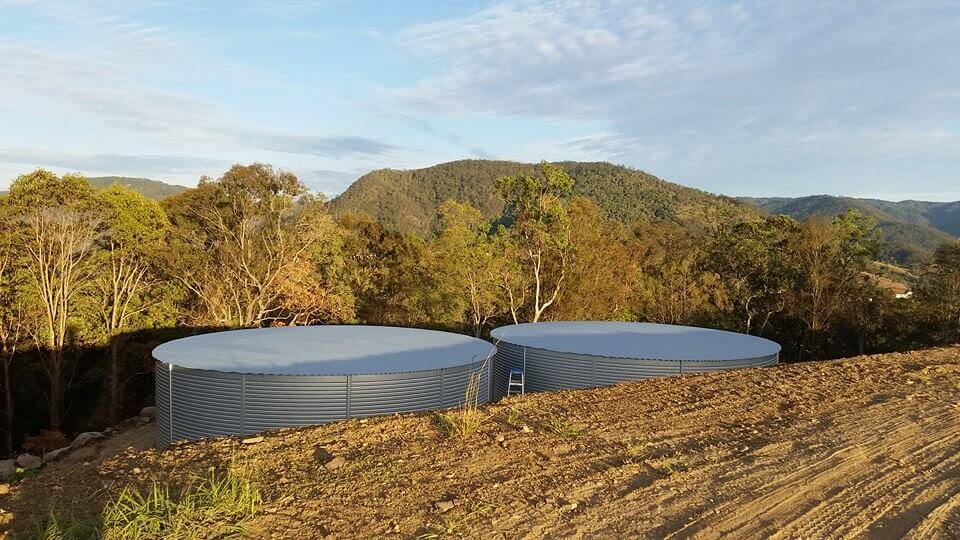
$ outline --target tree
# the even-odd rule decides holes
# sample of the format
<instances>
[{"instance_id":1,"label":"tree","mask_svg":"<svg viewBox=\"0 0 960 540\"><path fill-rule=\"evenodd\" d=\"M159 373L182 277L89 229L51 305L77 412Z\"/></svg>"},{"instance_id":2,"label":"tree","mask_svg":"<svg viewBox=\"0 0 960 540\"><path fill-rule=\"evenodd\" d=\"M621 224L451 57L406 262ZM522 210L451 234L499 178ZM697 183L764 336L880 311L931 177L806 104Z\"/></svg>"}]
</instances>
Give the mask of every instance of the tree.
<instances>
[{"instance_id":1,"label":"tree","mask_svg":"<svg viewBox=\"0 0 960 540\"><path fill-rule=\"evenodd\" d=\"M733 326L748 334L763 335L770 322L771 317L786 308L788 292L793 286L794 275L786 249L791 237L797 233L800 224L786 216L776 216L735 222L716 228L707 248L707 266L722 279L736 322Z\"/></svg>"},{"instance_id":2,"label":"tree","mask_svg":"<svg viewBox=\"0 0 960 540\"><path fill-rule=\"evenodd\" d=\"M164 290L159 285L155 260L169 232L169 223L159 204L119 184L114 184L99 193L105 204L105 232L99 239L100 250L97 255L99 271L93 280L98 296L98 315L103 337L108 341L109 353L107 389L108 393L108 414L111 424L117 423L121 390L119 357L123 331L136 321L138 326L146 326L145 316L160 299L158 293Z\"/></svg>"},{"instance_id":3,"label":"tree","mask_svg":"<svg viewBox=\"0 0 960 540\"><path fill-rule=\"evenodd\" d=\"M629 249L629 234L618 221L605 219L595 203L585 197L574 197L569 201L568 210L571 227L570 236L571 244L564 289L552 315L563 320L622 320L630 318L630 299L638 266Z\"/></svg>"},{"instance_id":4,"label":"tree","mask_svg":"<svg viewBox=\"0 0 960 540\"><path fill-rule=\"evenodd\" d=\"M934 319L939 326L940 340L946 344L960 339L960 242L953 242L941 246L936 250L932 264L925 269L921 277L921 285L918 291L918 298L928 305Z\"/></svg>"},{"instance_id":5,"label":"tree","mask_svg":"<svg viewBox=\"0 0 960 540\"><path fill-rule=\"evenodd\" d=\"M19 177L12 183L7 203L17 223L16 244L24 253L24 270L31 282L33 294L39 305L39 321L34 328L34 339L43 356L50 387L48 399L51 430L60 430L65 380L64 363L64 351L69 346L71 320L75 313L78 294L90 281L93 269L90 263L96 237L101 230L102 220L95 193L84 177L77 175L66 175L59 177L48 171L40 169Z\"/></svg>"},{"instance_id":6,"label":"tree","mask_svg":"<svg viewBox=\"0 0 960 540\"><path fill-rule=\"evenodd\" d=\"M508 266L494 238L489 234L490 226L478 210L469 205L450 200L441 205L438 212L441 225L440 235L430 244L428 267L438 283L437 291L445 299L443 303L457 322L462 322L464 315L468 313L474 336L480 337L484 327L490 319L506 311L501 285L504 275L508 270Z\"/></svg>"},{"instance_id":7,"label":"tree","mask_svg":"<svg viewBox=\"0 0 960 540\"><path fill-rule=\"evenodd\" d=\"M306 324L318 322L351 320L354 315L352 298L337 278L343 267L339 230L327 212L323 201L307 192L303 184L291 173L274 170L266 165L256 163L248 166L235 165L217 180L203 178L197 188L165 201L174 230L174 241L167 260L173 275L193 296L195 321L205 324L246 327L276 324Z\"/></svg>"},{"instance_id":8,"label":"tree","mask_svg":"<svg viewBox=\"0 0 960 540\"><path fill-rule=\"evenodd\" d=\"M424 241L416 237L388 230L381 224L366 216L349 214L340 215L338 222L342 231L344 242L343 250L346 263L345 277L357 302L357 317L366 323L393 325L410 325L425 322L430 316L425 310L423 298L433 286L432 277L425 272L422 263L426 247Z\"/></svg>"},{"instance_id":9,"label":"tree","mask_svg":"<svg viewBox=\"0 0 960 540\"><path fill-rule=\"evenodd\" d=\"M855 210L849 210L831 221L819 216L814 216L806 221L790 246L792 256L799 273L799 280L794 289L792 297L794 311L805 327L805 331L801 338L800 349L814 352L823 349L826 332L836 317L861 288L867 263L876 252L878 240L875 220L864 216Z\"/></svg>"},{"instance_id":10,"label":"tree","mask_svg":"<svg viewBox=\"0 0 960 540\"><path fill-rule=\"evenodd\" d=\"M11 377L11 365L20 350L26 343L27 332L24 311L20 296L22 285L22 274L19 270L16 246L14 240L15 228L8 218L5 205L0 200L0 360L3 370L4 408L4 441L6 454L11 455L13 451L13 431L14 417L13 388Z\"/></svg>"},{"instance_id":11,"label":"tree","mask_svg":"<svg viewBox=\"0 0 960 540\"><path fill-rule=\"evenodd\" d=\"M572 191L573 181L562 168L544 161L537 168L535 174L521 174L500 177L495 184L498 193L507 205L505 217L513 223L508 232L510 242L504 245L512 250L527 277L525 285L532 290L532 300L530 322L538 322L546 310L555 303L562 288L567 268L567 257L570 247L570 224L565 203ZM518 302L518 293L506 279L505 286L514 322L519 322L518 312L522 307Z\"/></svg>"}]
</instances>

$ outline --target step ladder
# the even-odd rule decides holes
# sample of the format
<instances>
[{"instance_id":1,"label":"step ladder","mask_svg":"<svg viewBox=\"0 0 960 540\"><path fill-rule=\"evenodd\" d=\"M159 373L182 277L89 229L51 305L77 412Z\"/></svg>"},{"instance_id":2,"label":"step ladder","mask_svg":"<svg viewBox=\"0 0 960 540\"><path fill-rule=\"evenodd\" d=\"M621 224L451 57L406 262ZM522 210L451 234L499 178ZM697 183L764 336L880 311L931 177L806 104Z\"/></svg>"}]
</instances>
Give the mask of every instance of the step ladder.
<instances>
[{"instance_id":1,"label":"step ladder","mask_svg":"<svg viewBox=\"0 0 960 540\"><path fill-rule=\"evenodd\" d=\"M518 394L524 394L524 370L519 368L514 368L509 370L507 396Z\"/></svg>"}]
</instances>

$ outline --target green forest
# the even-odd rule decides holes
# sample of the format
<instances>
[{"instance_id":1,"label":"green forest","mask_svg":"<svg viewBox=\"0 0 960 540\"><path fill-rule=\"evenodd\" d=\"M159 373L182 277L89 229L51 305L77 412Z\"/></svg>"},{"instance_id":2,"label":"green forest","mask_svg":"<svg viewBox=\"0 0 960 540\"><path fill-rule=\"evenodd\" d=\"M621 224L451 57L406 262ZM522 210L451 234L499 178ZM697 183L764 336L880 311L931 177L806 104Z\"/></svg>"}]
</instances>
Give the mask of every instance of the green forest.
<instances>
[{"instance_id":1,"label":"green forest","mask_svg":"<svg viewBox=\"0 0 960 540\"><path fill-rule=\"evenodd\" d=\"M445 329L483 337L498 325L549 320L626 320L707 326L769 337L784 346L783 361L804 361L910 349L955 342L960 338L960 244L948 237L915 266L914 295L899 299L879 284L873 264L884 255L877 218L849 208L832 217L767 215L744 203L664 182L644 173L607 164L490 162L482 167L456 162L432 169L429 183L413 172L374 171L333 202L311 193L295 175L262 164L236 165L217 178L202 178L197 186L156 201L116 182L101 188L79 175L58 175L41 169L19 176L0 200L0 359L3 363L3 434L7 454L22 445L49 444L68 433L115 424L152 400L152 347L176 337L226 328L339 323L410 326Z\"/></svg>"}]
</instances>

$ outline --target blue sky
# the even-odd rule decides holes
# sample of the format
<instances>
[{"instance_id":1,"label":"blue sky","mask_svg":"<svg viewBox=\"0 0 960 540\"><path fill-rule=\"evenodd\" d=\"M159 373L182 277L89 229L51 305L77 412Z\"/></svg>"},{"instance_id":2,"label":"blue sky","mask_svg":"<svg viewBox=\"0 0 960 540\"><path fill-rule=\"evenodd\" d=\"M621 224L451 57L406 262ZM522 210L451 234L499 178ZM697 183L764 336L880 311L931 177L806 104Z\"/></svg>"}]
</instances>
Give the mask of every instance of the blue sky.
<instances>
[{"instance_id":1,"label":"blue sky","mask_svg":"<svg viewBox=\"0 0 960 540\"><path fill-rule=\"evenodd\" d=\"M191 185L202 175L217 176L233 163L261 161L295 172L313 188L333 195L369 169L420 167L460 158L604 160L629 165L679 183L725 194L790 196L820 193L900 199L960 200L960 4L954 0L849 2L811 0L740 2L611 0L382 2L361 0L196 2L169 0L0 0L0 185L37 166L96 175L142 176Z\"/></svg>"}]
</instances>

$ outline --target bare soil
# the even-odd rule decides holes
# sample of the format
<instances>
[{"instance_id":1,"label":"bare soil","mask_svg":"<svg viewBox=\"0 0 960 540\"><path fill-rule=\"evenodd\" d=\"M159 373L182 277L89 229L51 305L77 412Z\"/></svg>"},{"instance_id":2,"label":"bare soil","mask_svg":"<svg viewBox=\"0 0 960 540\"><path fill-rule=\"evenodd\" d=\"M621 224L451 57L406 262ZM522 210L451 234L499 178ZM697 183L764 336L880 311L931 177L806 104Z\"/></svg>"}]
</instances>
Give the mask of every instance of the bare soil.
<instances>
[{"instance_id":1,"label":"bare soil","mask_svg":"<svg viewBox=\"0 0 960 540\"><path fill-rule=\"evenodd\" d=\"M0 498L9 531L24 531L51 512L93 515L124 485L156 481L180 486L208 469L243 463L256 473L266 504L251 526L251 536L267 538L439 537L526 538L696 537L799 538L881 537L960 538L960 347L695 376L658 379L593 390L525 395L483 407L487 418L480 433L464 441L442 435L429 413L357 420L323 426L267 433L261 443L243 445L238 439L217 439L177 445L165 451L142 449L144 434L128 450L111 438L112 450L91 450L45 468L40 476L22 481ZM334 457L346 460L339 468L325 467Z\"/></svg>"}]
</instances>

